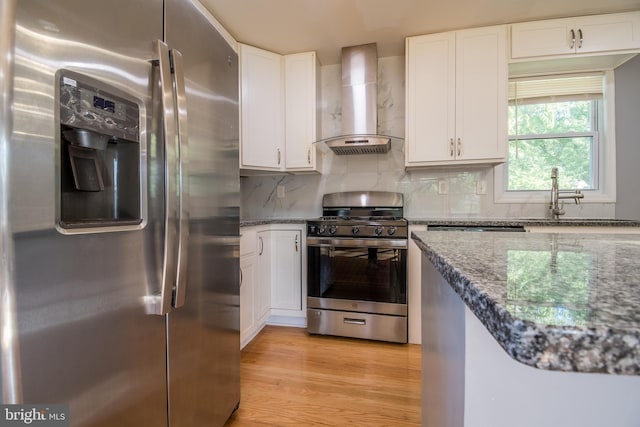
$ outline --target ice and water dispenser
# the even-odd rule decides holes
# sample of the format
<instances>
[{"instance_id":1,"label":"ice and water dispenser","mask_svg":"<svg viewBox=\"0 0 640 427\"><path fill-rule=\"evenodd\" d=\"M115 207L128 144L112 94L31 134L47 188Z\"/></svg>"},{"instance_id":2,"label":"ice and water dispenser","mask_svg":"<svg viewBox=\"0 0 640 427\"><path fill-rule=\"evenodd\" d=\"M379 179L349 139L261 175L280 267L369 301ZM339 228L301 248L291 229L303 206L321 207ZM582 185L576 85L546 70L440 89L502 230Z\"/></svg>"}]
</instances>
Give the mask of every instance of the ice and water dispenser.
<instances>
[{"instance_id":1,"label":"ice and water dispenser","mask_svg":"<svg viewBox=\"0 0 640 427\"><path fill-rule=\"evenodd\" d=\"M138 104L119 91L103 83L70 71L59 71L59 152L58 225L64 232L85 231L93 229L136 226L142 223L141 204L140 113Z\"/></svg>"}]
</instances>

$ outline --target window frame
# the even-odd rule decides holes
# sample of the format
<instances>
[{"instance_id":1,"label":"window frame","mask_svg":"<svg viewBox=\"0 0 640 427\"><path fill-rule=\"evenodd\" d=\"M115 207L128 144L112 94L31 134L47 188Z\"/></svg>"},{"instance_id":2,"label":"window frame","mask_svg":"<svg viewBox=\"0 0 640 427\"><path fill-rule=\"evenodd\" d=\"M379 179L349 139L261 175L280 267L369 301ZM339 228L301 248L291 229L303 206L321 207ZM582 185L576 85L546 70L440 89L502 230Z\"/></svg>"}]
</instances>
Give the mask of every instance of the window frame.
<instances>
[{"instance_id":1,"label":"window frame","mask_svg":"<svg viewBox=\"0 0 640 427\"><path fill-rule=\"evenodd\" d=\"M595 114L600 116L596 125L597 139L593 142L595 146L593 154L596 167L593 178L597 189L582 189L585 198L581 199L581 203L611 203L616 201L616 167L615 160L616 156L615 143L615 90L614 72L607 69L604 73L604 88L603 99L599 102L603 108L598 107ZM550 197L550 190L507 190L507 162L494 168L494 203L549 203ZM505 143L508 151L510 138ZM550 137L546 133L545 138Z\"/></svg>"}]
</instances>

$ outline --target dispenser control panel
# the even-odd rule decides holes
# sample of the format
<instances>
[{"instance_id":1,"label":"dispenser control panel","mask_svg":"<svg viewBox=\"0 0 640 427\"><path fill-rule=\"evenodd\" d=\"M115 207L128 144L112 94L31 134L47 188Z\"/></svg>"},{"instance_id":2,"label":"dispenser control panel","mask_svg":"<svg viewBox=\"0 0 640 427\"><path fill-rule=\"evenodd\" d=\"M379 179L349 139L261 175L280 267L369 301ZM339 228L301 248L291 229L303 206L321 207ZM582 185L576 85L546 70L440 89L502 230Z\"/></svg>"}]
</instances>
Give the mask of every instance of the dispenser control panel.
<instances>
[{"instance_id":1,"label":"dispenser control panel","mask_svg":"<svg viewBox=\"0 0 640 427\"><path fill-rule=\"evenodd\" d=\"M91 82L85 77L69 71L63 71L60 75L60 121L63 125L90 130L117 138L135 142L139 142L140 125L139 108L136 103L114 93L116 89L100 87L97 82Z\"/></svg>"}]
</instances>

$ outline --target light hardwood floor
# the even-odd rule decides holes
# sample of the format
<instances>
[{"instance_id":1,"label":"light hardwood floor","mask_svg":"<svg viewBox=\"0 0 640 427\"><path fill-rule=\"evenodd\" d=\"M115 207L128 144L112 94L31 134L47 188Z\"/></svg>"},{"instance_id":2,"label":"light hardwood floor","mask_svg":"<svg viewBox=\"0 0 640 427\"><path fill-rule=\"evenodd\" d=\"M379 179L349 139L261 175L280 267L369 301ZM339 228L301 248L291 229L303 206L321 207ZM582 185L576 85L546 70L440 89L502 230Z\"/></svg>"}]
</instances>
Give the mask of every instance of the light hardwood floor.
<instances>
[{"instance_id":1,"label":"light hardwood floor","mask_svg":"<svg viewBox=\"0 0 640 427\"><path fill-rule=\"evenodd\" d=\"M230 419L224 427L267 426L289 427L314 426L340 426L395 427L420 425L421 377L421 351L418 345L403 345L353 339L308 335L304 329L268 326L243 349L241 360L241 398L239 410Z\"/></svg>"}]
</instances>

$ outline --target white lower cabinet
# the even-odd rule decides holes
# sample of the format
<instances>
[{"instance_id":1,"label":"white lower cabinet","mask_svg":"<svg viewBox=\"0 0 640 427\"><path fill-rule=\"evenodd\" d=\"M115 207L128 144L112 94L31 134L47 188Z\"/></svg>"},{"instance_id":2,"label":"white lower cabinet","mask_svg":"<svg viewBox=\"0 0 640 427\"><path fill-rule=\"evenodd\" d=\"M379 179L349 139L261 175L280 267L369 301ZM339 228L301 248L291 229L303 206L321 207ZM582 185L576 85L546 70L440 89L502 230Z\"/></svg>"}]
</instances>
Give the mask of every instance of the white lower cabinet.
<instances>
[{"instance_id":1,"label":"white lower cabinet","mask_svg":"<svg viewBox=\"0 0 640 427\"><path fill-rule=\"evenodd\" d=\"M241 347L243 347L257 332L256 324L254 320L254 311L253 307L254 303L255 264L255 255L249 255L247 256L241 256L240 261L241 276L240 293L240 325Z\"/></svg>"},{"instance_id":2,"label":"white lower cabinet","mask_svg":"<svg viewBox=\"0 0 640 427\"><path fill-rule=\"evenodd\" d=\"M270 290L271 284L269 279L271 274L271 262L272 252L270 249L270 231L266 230L257 233L257 239L258 239L256 268L257 274L254 291L254 309L256 314L256 318L263 324L268 317L271 303L270 298Z\"/></svg>"},{"instance_id":3,"label":"white lower cabinet","mask_svg":"<svg viewBox=\"0 0 640 427\"><path fill-rule=\"evenodd\" d=\"M265 270L269 268L268 262L264 261L264 239L265 227L245 227L241 230L240 257L241 281L240 292L240 330L241 348L251 341L264 326L269 315L270 301L270 293L269 282L259 279L265 274Z\"/></svg>"},{"instance_id":4,"label":"white lower cabinet","mask_svg":"<svg viewBox=\"0 0 640 427\"><path fill-rule=\"evenodd\" d=\"M408 342L412 344L421 344L422 321L421 316L421 299L422 285L421 281L422 267L422 259L423 255L421 250L411 238L409 238L408 245L407 275L408 309ZM422 231L426 231L427 225L411 225L409 228L409 237L412 232Z\"/></svg>"},{"instance_id":5,"label":"white lower cabinet","mask_svg":"<svg viewBox=\"0 0 640 427\"><path fill-rule=\"evenodd\" d=\"M306 327L306 247L304 243L306 225L302 224L274 224L266 226L246 227L242 228L240 265L241 269L240 310L241 345L243 347L255 337L266 324Z\"/></svg>"},{"instance_id":6,"label":"white lower cabinet","mask_svg":"<svg viewBox=\"0 0 640 427\"><path fill-rule=\"evenodd\" d=\"M271 308L278 310L289 310L300 311L302 308L302 291L301 286L302 280L301 235L301 230L278 230L270 231L271 243Z\"/></svg>"}]
</instances>

